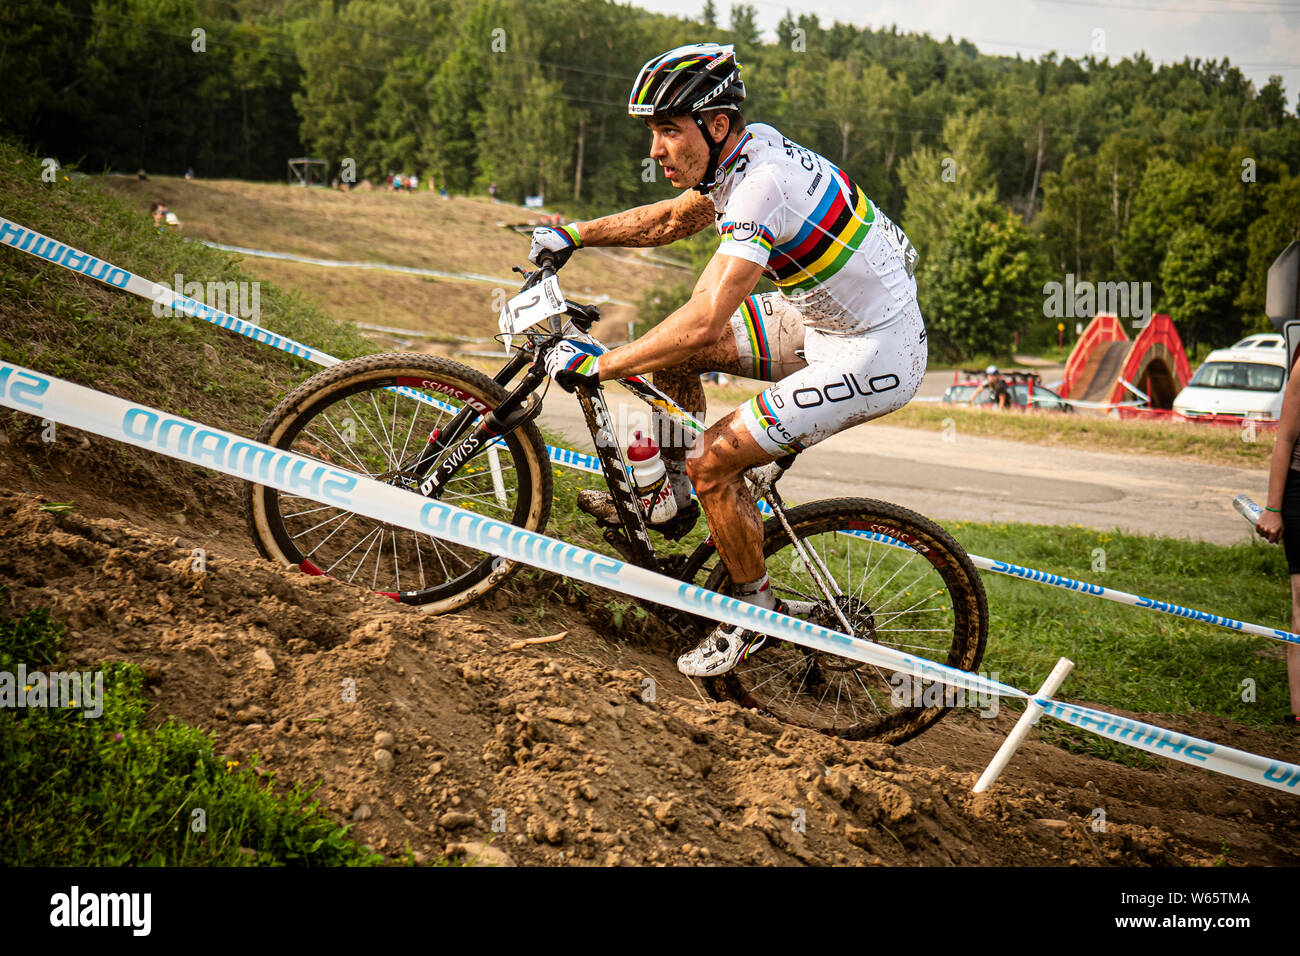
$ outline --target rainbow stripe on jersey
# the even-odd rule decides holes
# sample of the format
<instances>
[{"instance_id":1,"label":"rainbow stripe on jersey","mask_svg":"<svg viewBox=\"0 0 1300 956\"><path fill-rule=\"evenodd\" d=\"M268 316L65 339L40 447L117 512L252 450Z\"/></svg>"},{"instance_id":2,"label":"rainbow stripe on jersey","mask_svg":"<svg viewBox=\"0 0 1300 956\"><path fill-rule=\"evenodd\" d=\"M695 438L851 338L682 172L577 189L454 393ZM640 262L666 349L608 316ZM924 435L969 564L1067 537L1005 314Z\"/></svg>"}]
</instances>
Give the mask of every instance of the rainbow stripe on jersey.
<instances>
[{"instance_id":1,"label":"rainbow stripe on jersey","mask_svg":"<svg viewBox=\"0 0 1300 956\"><path fill-rule=\"evenodd\" d=\"M803 451L806 447L803 443L793 440L788 444L780 441L772 435L771 427L776 426L783 432L785 431L778 417L768 402L766 390L753 397L749 403L750 410L760 427L767 433L768 437L788 454L795 454Z\"/></svg>"},{"instance_id":2,"label":"rainbow stripe on jersey","mask_svg":"<svg viewBox=\"0 0 1300 956\"><path fill-rule=\"evenodd\" d=\"M752 377L767 381L773 381L772 369L771 346L761 318L761 307L758 295L751 295L744 300L740 309L748 338L753 359Z\"/></svg>"},{"instance_id":3,"label":"rainbow stripe on jersey","mask_svg":"<svg viewBox=\"0 0 1300 956\"><path fill-rule=\"evenodd\" d=\"M874 218L874 208L851 180L837 167L829 164L835 181L829 185L820 203L792 240L773 247L766 273L784 293L802 292L827 281L843 267L868 235Z\"/></svg>"}]
</instances>

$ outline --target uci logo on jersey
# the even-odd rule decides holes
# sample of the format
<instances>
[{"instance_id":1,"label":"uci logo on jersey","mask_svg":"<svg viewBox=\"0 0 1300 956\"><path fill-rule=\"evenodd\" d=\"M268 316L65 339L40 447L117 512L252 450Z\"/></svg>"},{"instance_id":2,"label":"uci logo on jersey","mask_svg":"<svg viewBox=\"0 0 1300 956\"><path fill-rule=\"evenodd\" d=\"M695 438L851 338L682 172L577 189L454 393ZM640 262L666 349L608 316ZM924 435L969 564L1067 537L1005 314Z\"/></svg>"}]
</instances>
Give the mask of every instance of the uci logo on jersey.
<instances>
[{"instance_id":1,"label":"uci logo on jersey","mask_svg":"<svg viewBox=\"0 0 1300 956\"><path fill-rule=\"evenodd\" d=\"M757 222L751 221L745 222L737 222L733 224L732 233L732 237L739 241L745 241L752 238L758 234L760 228Z\"/></svg>"},{"instance_id":2,"label":"uci logo on jersey","mask_svg":"<svg viewBox=\"0 0 1300 956\"><path fill-rule=\"evenodd\" d=\"M782 446L792 446L795 441L794 436L785 428L781 422L773 417L764 415L757 418L759 425L770 440Z\"/></svg>"}]
</instances>

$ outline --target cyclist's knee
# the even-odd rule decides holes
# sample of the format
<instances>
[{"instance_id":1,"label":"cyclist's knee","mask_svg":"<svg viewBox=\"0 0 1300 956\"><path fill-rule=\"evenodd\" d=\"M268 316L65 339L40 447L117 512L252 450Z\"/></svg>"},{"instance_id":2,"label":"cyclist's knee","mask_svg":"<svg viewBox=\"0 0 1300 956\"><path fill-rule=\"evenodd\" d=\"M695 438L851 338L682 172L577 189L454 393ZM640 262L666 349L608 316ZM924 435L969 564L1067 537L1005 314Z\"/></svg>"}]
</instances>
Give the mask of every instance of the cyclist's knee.
<instances>
[{"instance_id":1,"label":"cyclist's knee","mask_svg":"<svg viewBox=\"0 0 1300 956\"><path fill-rule=\"evenodd\" d=\"M723 483L723 469L718 455L709 447L701 448L697 447L694 453L687 456L686 463L686 471L697 494L707 495L713 492Z\"/></svg>"},{"instance_id":2,"label":"cyclist's knee","mask_svg":"<svg viewBox=\"0 0 1300 956\"><path fill-rule=\"evenodd\" d=\"M686 469L692 485L698 494L706 496L735 481L743 470L743 466L737 467L724 455L717 445L707 445L687 456Z\"/></svg>"}]
</instances>

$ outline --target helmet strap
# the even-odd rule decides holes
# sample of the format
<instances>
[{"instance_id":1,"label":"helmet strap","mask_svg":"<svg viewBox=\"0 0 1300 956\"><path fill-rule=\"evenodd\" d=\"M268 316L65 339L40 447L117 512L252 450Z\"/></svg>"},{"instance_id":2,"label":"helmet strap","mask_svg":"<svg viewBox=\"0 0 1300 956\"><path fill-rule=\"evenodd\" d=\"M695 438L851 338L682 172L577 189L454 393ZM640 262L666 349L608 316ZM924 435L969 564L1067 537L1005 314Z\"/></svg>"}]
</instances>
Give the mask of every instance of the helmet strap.
<instances>
[{"instance_id":1,"label":"helmet strap","mask_svg":"<svg viewBox=\"0 0 1300 956\"><path fill-rule=\"evenodd\" d=\"M707 196L714 186L720 154L723 146L731 132L732 122L728 120L728 129L720 141L714 142L711 136L701 113L695 112L692 117L709 147L709 157L708 164L701 182L692 188L701 194Z\"/></svg>"}]
</instances>

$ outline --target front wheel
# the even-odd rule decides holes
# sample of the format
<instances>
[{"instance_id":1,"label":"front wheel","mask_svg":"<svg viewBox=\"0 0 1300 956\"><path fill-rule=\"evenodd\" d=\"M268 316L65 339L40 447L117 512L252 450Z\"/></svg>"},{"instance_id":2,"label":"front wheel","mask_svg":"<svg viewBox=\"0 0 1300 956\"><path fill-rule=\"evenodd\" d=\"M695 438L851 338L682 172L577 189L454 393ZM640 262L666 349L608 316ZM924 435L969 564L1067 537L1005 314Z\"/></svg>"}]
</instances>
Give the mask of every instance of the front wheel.
<instances>
[{"instance_id":1,"label":"front wheel","mask_svg":"<svg viewBox=\"0 0 1300 956\"><path fill-rule=\"evenodd\" d=\"M444 358L414 353L389 353L352 359L318 373L294 389L275 408L256 436L259 441L417 493L421 479L433 469L412 470L427 442L436 441L459 411L469 409L467 435L508 396L502 387L486 375ZM274 488L245 483L245 514L256 545L264 556L313 574L326 574L374 590L403 603L428 605L435 614L458 609L487 593L512 571L515 563ZM501 436L463 464L443 488L440 501L539 533L545 528L552 499L552 471L540 433L531 421Z\"/></svg>"},{"instance_id":2,"label":"front wheel","mask_svg":"<svg viewBox=\"0 0 1300 956\"><path fill-rule=\"evenodd\" d=\"M842 497L790 508L786 518L805 549L813 550L834 581L835 601L857 637L963 670L974 671L982 658L988 631L987 601L980 577L963 548L934 522L905 508L872 499ZM955 696L951 689L876 666L768 638L766 644L728 673L703 681L714 698L732 700L785 722L845 738L897 744L927 729L946 713ZM840 616L815 581L777 518L765 523L764 550L773 591L793 615L835 630L843 630ZM728 594L732 583L720 561L704 586Z\"/></svg>"}]
</instances>

